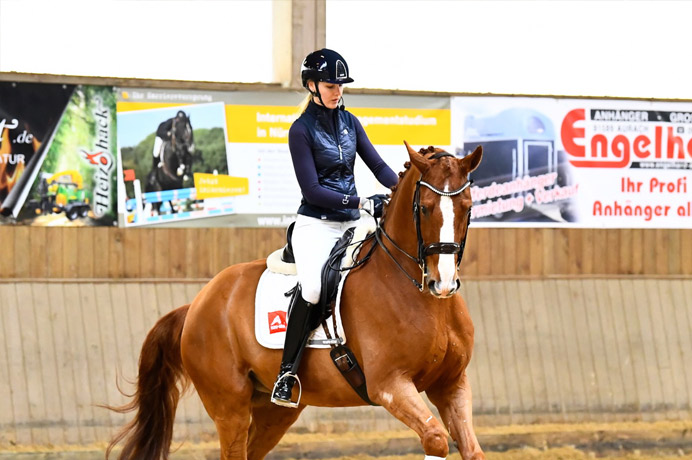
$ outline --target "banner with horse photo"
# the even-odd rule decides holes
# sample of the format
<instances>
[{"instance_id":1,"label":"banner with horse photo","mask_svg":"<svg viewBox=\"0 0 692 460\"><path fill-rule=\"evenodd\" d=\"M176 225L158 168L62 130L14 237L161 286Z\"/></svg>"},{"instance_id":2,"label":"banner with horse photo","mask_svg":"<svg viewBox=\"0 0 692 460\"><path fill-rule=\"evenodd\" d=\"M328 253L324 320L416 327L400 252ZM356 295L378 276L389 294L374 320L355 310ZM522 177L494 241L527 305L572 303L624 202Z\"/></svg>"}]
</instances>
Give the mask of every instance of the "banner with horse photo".
<instances>
[{"instance_id":1,"label":"banner with horse photo","mask_svg":"<svg viewBox=\"0 0 692 460\"><path fill-rule=\"evenodd\" d=\"M120 195L119 210L125 226L158 225L168 223L178 224L193 219L223 215L234 212L232 196L247 194L247 179L228 177L228 164L226 150L225 117L224 104L220 102L201 104L142 103L120 102L118 112L119 132L118 136L119 152L122 170L119 176ZM121 93L121 102L131 97L124 89Z\"/></svg>"},{"instance_id":2,"label":"banner with horse photo","mask_svg":"<svg viewBox=\"0 0 692 460\"><path fill-rule=\"evenodd\" d=\"M115 148L115 95L112 87L50 84L1 82L0 87L0 202L4 223L17 223L44 226L114 225L116 221Z\"/></svg>"},{"instance_id":3,"label":"banner with horse photo","mask_svg":"<svg viewBox=\"0 0 692 460\"><path fill-rule=\"evenodd\" d=\"M618 100L489 97L454 97L452 101L452 142L460 156L470 152L479 144L484 148L483 162L472 175L473 222L480 226L495 227L656 228L692 228L692 103Z\"/></svg>"}]
</instances>

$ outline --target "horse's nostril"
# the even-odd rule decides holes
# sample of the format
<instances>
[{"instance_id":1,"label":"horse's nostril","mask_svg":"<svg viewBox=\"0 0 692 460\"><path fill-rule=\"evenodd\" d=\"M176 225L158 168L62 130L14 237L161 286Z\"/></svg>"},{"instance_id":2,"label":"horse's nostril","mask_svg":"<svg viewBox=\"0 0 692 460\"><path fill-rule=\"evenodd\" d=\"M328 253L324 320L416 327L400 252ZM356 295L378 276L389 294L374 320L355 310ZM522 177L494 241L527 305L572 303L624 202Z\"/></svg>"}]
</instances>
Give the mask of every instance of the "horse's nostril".
<instances>
[{"instance_id":1,"label":"horse's nostril","mask_svg":"<svg viewBox=\"0 0 692 460\"><path fill-rule=\"evenodd\" d=\"M428 287L431 292L436 292L436 287L435 289L436 282L434 281L430 281L429 280Z\"/></svg>"}]
</instances>

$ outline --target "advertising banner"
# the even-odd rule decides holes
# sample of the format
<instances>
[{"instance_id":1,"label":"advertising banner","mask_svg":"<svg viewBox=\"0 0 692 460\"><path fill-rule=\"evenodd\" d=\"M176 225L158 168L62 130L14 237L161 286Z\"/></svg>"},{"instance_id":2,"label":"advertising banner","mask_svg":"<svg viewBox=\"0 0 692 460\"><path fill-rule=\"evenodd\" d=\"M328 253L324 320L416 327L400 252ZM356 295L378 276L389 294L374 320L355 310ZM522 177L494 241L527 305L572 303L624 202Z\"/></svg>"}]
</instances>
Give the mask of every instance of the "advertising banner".
<instances>
[{"instance_id":1,"label":"advertising banner","mask_svg":"<svg viewBox=\"0 0 692 460\"><path fill-rule=\"evenodd\" d=\"M56 226L111 225L116 223L115 95L112 87L0 82L0 206L6 222L17 222L31 225Z\"/></svg>"},{"instance_id":2,"label":"advertising banner","mask_svg":"<svg viewBox=\"0 0 692 460\"><path fill-rule=\"evenodd\" d=\"M468 153L479 144L484 146L483 162L472 175L473 220L481 226L516 227L659 228L692 228L692 103L573 99L456 97L452 99L452 142L459 154Z\"/></svg>"},{"instance_id":3,"label":"advertising banner","mask_svg":"<svg viewBox=\"0 0 692 460\"><path fill-rule=\"evenodd\" d=\"M285 227L294 220L301 198L288 147L288 131L298 115L303 93L171 91L167 90L121 89L118 98L119 146L122 170L119 176L122 196L120 204L124 225L194 225L190 219L208 218L197 225L219 225ZM360 96L347 96L350 111L359 118L375 147L395 171L402 170L407 157L403 141L422 146L433 144L444 147L450 145L450 114L448 98ZM187 121L192 141L179 140L176 144L190 162L175 162L169 133L177 115ZM358 193L365 196L386 191L362 162L357 160L356 171Z\"/></svg>"}]
</instances>

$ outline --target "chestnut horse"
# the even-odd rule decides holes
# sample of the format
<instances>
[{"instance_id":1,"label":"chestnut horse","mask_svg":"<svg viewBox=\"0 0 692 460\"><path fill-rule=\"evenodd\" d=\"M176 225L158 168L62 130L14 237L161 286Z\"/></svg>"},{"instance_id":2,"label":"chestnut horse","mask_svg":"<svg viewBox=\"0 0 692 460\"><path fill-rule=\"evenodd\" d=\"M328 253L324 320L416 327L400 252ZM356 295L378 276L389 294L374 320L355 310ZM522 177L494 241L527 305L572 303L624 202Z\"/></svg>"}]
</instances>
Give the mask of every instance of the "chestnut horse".
<instances>
[{"instance_id":1,"label":"chestnut horse","mask_svg":"<svg viewBox=\"0 0 692 460\"><path fill-rule=\"evenodd\" d=\"M474 328L465 302L459 291L459 263L465 242L472 203L469 175L481 162L482 147L462 159L432 147L416 152L406 143L410 160L393 191L375 239L365 244L378 244L367 262L351 272L343 286L341 314L348 343L364 371L369 399L387 410L419 435L426 457L444 458L449 454L448 433L452 436L464 460L485 459L472 426L471 390L466 372L473 348ZM336 369L326 349L306 349L301 366L302 398L297 410L271 404L269 395L278 371L282 351L263 348L255 338L254 320L255 294L259 278L266 267L264 259L232 266L219 273L203 288L190 305L182 306L161 318L150 331L142 347L136 393L130 403L117 409L123 412L137 410L135 418L110 442L107 457L118 442L125 441L119 459L166 459L170 448L175 412L180 393L192 381L218 432L221 459L262 459L275 446L307 405L330 407L358 406L365 404ZM420 395L423 390L438 409L442 420L436 418Z\"/></svg>"}]
</instances>

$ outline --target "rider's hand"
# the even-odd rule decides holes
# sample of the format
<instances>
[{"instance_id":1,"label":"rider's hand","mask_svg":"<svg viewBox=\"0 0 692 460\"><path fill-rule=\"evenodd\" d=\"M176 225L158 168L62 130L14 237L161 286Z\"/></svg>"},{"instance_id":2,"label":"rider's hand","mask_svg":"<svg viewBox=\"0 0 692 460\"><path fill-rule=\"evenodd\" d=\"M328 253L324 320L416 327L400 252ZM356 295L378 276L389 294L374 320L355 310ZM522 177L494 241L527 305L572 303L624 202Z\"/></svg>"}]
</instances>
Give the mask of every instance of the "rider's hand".
<instances>
[{"instance_id":1,"label":"rider's hand","mask_svg":"<svg viewBox=\"0 0 692 460\"><path fill-rule=\"evenodd\" d=\"M387 195L380 194L376 194L366 198L361 198L361 208L365 210L373 216L373 217L378 218L382 216L384 204L388 199Z\"/></svg>"}]
</instances>

